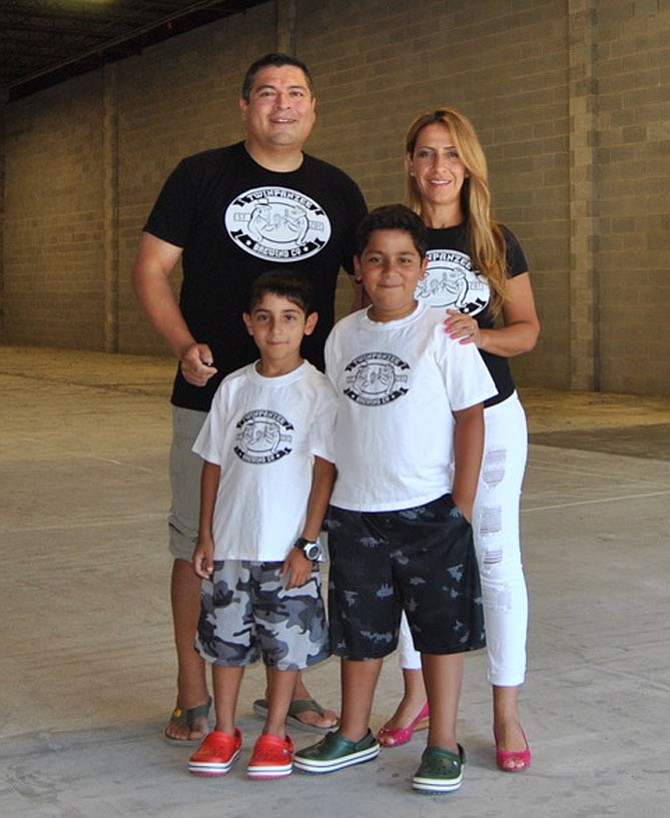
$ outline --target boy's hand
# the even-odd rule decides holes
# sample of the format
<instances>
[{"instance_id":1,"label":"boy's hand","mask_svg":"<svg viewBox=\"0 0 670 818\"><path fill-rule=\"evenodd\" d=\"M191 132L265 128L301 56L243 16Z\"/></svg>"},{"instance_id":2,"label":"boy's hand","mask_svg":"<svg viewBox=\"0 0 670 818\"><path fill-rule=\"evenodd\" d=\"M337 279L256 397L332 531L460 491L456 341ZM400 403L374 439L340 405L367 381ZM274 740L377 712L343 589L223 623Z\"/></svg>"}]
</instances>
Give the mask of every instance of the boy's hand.
<instances>
[{"instance_id":1,"label":"boy's hand","mask_svg":"<svg viewBox=\"0 0 670 818\"><path fill-rule=\"evenodd\" d=\"M210 579L214 569L213 560L213 541L199 540L194 552L192 560L194 569L196 575L203 579Z\"/></svg>"},{"instance_id":2,"label":"boy's hand","mask_svg":"<svg viewBox=\"0 0 670 818\"><path fill-rule=\"evenodd\" d=\"M459 502L458 498L454 495L451 496L456 506L468 522L472 524L473 508L473 503Z\"/></svg>"},{"instance_id":3,"label":"boy's hand","mask_svg":"<svg viewBox=\"0 0 670 818\"><path fill-rule=\"evenodd\" d=\"M310 580L313 568L313 563L304 554L299 548L292 547L281 568L279 574L282 577L287 576L286 590L304 585Z\"/></svg>"}]
</instances>

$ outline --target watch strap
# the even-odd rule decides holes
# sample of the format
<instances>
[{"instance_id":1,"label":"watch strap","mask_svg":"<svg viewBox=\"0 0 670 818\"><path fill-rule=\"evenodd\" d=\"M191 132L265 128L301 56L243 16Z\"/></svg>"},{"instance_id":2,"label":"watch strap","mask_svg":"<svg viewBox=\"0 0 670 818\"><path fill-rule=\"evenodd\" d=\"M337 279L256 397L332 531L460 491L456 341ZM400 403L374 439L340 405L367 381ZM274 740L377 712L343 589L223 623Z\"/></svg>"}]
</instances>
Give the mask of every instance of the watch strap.
<instances>
[{"instance_id":1,"label":"watch strap","mask_svg":"<svg viewBox=\"0 0 670 818\"><path fill-rule=\"evenodd\" d=\"M294 543L294 547L298 548L310 559L318 559L318 557L321 553L321 547L318 541L309 540L303 537L299 537ZM314 550L316 550L316 556L312 557L309 552Z\"/></svg>"}]
</instances>

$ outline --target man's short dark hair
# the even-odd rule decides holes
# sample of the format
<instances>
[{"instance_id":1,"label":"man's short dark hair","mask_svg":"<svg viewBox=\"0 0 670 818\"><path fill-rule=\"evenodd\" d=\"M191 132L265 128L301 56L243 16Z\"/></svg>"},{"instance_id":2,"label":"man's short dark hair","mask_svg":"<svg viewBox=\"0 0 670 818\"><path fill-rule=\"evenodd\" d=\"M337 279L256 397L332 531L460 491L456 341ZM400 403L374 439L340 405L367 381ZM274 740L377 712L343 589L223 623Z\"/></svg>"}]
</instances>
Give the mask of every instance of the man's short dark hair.
<instances>
[{"instance_id":1,"label":"man's short dark hair","mask_svg":"<svg viewBox=\"0 0 670 818\"><path fill-rule=\"evenodd\" d=\"M298 307L308 316L315 311L314 299L312 286L306 277L292 269L272 269L267 271L254 280L250 290L249 307L250 312L268 293L285 298Z\"/></svg>"},{"instance_id":2,"label":"man's short dark hair","mask_svg":"<svg viewBox=\"0 0 670 818\"><path fill-rule=\"evenodd\" d=\"M299 69L304 73L310 91L313 95L314 87L313 79L310 72L305 63L296 57L280 52L274 52L265 55L256 61L250 66L245 75L242 86L241 95L246 102L250 102L250 95L256 76L260 70L268 66L277 67L281 67L287 65L295 67Z\"/></svg>"},{"instance_id":3,"label":"man's short dark hair","mask_svg":"<svg viewBox=\"0 0 670 818\"><path fill-rule=\"evenodd\" d=\"M418 215L403 204L390 204L373 209L363 220L356 231L356 253L360 257L367 246L372 233L378 230L399 230L407 232L411 237L414 245L421 258L425 258L427 250L427 229Z\"/></svg>"}]
</instances>

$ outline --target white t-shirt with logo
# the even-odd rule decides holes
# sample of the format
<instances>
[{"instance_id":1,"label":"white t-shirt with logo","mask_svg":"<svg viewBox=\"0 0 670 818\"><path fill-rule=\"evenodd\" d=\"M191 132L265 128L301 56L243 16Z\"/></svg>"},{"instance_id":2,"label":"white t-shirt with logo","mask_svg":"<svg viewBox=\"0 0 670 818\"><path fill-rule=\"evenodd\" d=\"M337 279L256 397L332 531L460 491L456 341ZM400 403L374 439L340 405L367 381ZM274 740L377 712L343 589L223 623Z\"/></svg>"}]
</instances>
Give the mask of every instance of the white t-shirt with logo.
<instances>
[{"instance_id":1,"label":"white t-shirt with logo","mask_svg":"<svg viewBox=\"0 0 670 818\"><path fill-rule=\"evenodd\" d=\"M327 373L336 390L338 402L335 442L337 478L330 504L340 508L363 511L385 511L409 508L429 502L451 491L454 471L453 437L455 424L452 412L468 408L495 394L495 386L474 344L461 345L445 334L443 314L419 303L412 314L398 321L378 322L370 320L365 309L344 318L334 327L327 341L325 351Z\"/></svg>"},{"instance_id":2,"label":"white t-shirt with logo","mask_svg":"<svg viewBox=\"0 0 670 818\"><path fill-rule=\"evenodd\" d=\"M223 380L214 396L211 409L192 449L205 460L221 466L221 475L217 493L213 520L214 558L259 561L282 561L302 532L312 483L314 455L333 462L333 443L335 408L334 395L326 377L307 361L285 376L265 377L256 372L256 364L251 364L229 375Z\"/></svg>"}]
</instances>

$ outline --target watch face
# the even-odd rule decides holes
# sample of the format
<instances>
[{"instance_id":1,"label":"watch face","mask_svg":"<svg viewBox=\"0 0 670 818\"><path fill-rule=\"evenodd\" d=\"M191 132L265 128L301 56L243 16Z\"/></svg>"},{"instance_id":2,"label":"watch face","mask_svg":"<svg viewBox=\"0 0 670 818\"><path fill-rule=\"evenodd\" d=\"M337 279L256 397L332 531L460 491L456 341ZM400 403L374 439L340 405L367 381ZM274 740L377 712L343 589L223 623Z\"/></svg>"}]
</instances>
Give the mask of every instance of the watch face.
<instances>
[{"instance_id":1,"label":"watch face","mask_svg":"<svg viewBox=\"0 0 670 818\"><path fill-rule=\"evenodd\" d=\"M311 560L317 560L321 553L321 549L318 543L305 544L304 551L306 557Z\"/></svg>"}]
</instances>

